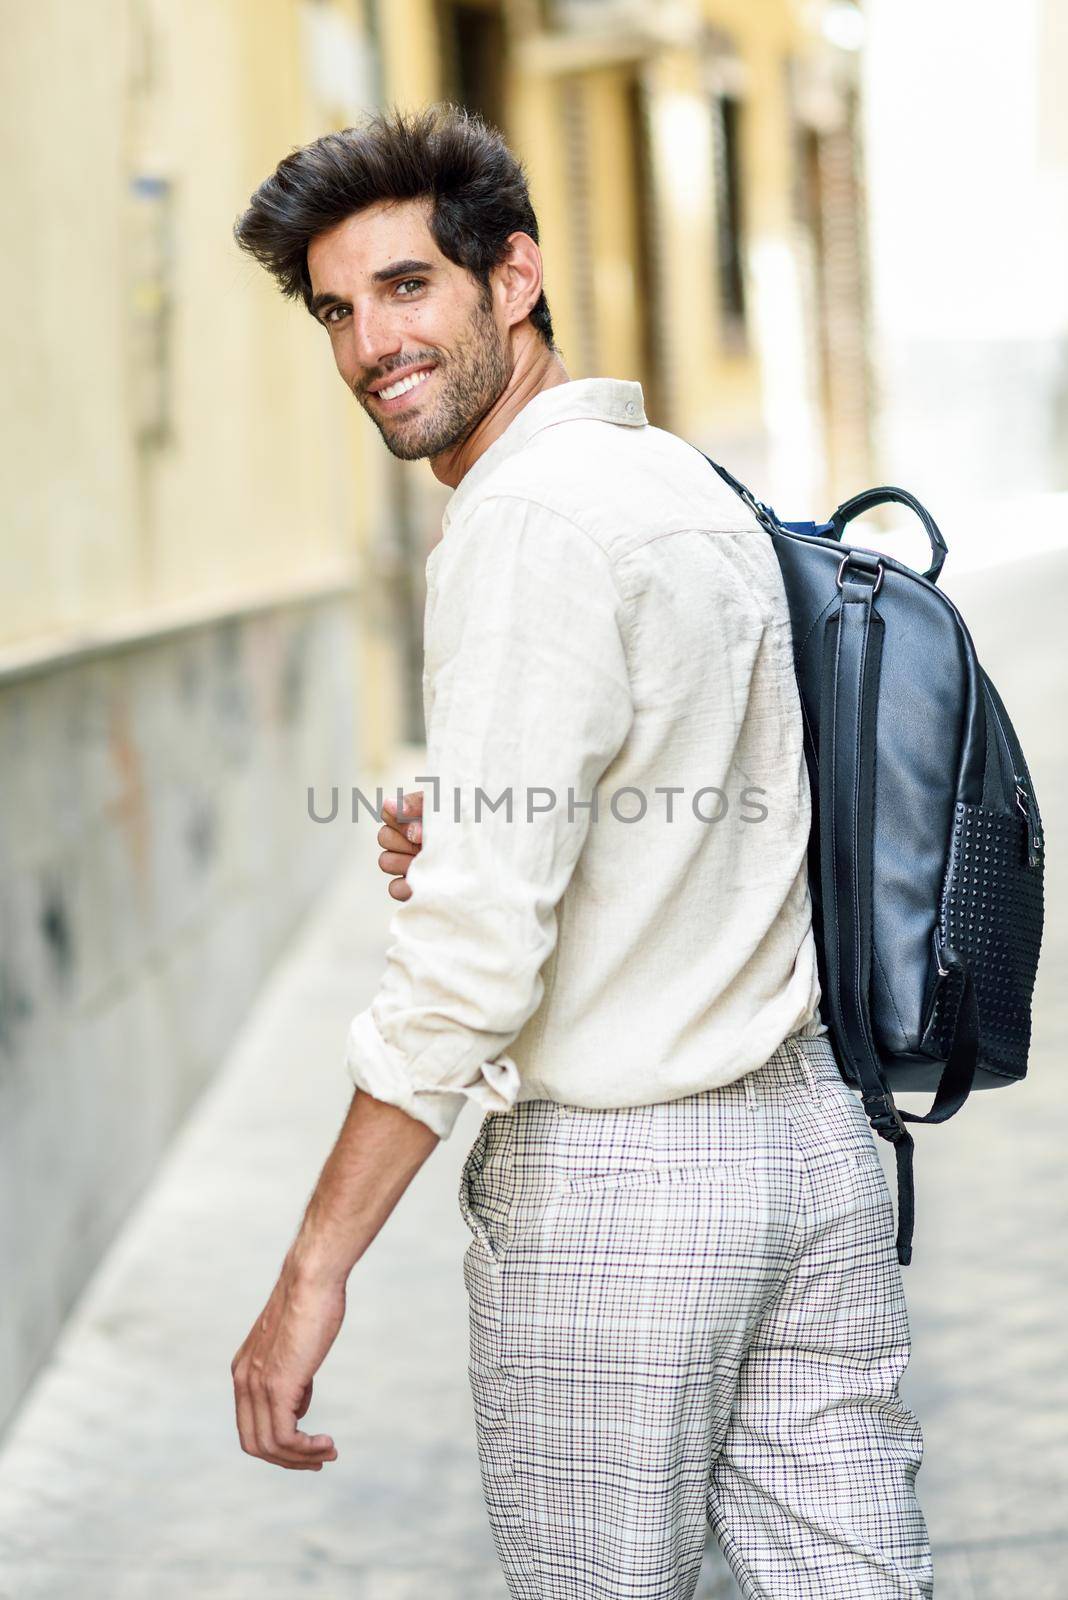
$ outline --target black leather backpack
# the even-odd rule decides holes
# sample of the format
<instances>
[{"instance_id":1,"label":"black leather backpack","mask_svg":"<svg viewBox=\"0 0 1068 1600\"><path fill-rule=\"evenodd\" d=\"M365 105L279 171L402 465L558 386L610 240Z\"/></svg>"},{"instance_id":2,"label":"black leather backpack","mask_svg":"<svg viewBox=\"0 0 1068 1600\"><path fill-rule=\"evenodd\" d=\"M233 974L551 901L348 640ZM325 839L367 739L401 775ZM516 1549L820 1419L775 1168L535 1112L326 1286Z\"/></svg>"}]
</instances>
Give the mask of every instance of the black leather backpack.
<instances>
[{"instance_id":1,"label":"black leather backpack","mask_svg":"<svg viewBox=\"0 0 1068 1600\"><path fill-rule=\"evenodd\" d=\"M912 495L895 487L873 488L843 503L826 524L784 522L723 468L704 457L742 498L774 542L788 597L813 812L808 864L824 1015L844 1079L859 1090L872 1128L895 1147L898 1181L898 1260L910 1263L914 1217L913 1139L904 1123L942 1123L961 1109L971 1090L1016 1082L1026 1075L1031 1029L1031 1003L1043 928L1043 830L1035 792L1017 734L956 607L936 586L948 547L930 515ZM902 504L919 516L931 543L932 563L922 574L884 554L840 543L850 520L887 501ZM898 1110L893 1093L936 1090L927 1116Z\"/></svg>"}]
</instances>

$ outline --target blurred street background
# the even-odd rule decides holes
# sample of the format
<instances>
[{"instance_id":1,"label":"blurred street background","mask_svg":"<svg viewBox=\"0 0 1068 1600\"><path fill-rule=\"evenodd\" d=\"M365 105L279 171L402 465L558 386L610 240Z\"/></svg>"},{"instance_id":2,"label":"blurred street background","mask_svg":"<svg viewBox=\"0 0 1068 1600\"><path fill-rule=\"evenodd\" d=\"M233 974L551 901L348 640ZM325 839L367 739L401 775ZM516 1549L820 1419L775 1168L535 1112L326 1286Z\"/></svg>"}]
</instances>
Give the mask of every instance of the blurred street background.
<instances>
[{"instance_id":1,"label":"blurred street background","mask_svg":"<svg viewBox=\"0 0 1068 1600\"><path fill-rule=\"evenodd\" d=\"M228 1364L268 1293L352 1092L341 1063L348 1020L375 992L391 909L371 820L314 824L307 795L412 783L420 765L423 572L449 493L423 464L396 461L338 379L323 331L235 248L230 230L252 191L288 151L379 106L455 100L500 126L528 169L557 341L569 374L640 380L650 421L689 438L789 518L820 517L869 484L901 483L930 507L950 546L940 584L960 608L1027 750L1047 833L1047 923L1028 1079L917 1135L915 1261L905 1272L916 1349L903 1388L926 1431L919 1495L932 1530L939 1600L1064 1600L1068 1595L1068 1386L1064 1358L1066 1224L1064 851L1068 428L1068 7L1047 0L505 0L0 0L0 72L9 244L0 261L6 380L0 399L5 514L0 532L0 1600L337 1597L504 1599L480 1496L467 1379L458 1172L477 1125L467 1111L350 1279L348 1322L317 1383L308 1426L335 1434L340 1459L317 1474L286 1474L239 1451ZM852 525L852 539L926 568L923 532L896 514ZM711 1548L701 1600L737 1594Z\"/></svg>"}]
</instances>

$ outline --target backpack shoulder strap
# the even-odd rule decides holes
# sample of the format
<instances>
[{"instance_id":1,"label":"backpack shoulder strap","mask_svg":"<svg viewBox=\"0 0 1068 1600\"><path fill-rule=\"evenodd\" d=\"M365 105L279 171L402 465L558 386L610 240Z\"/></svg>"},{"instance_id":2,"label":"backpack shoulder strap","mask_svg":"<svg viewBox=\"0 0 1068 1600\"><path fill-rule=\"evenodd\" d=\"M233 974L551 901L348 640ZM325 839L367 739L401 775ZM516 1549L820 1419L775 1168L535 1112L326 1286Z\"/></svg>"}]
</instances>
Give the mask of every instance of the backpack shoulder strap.
<instances>
[{"instance_id":1,"label":"backpack shoulder strap","mask_svg":"<svg viewBox=\"0 0 1068 1600\"><path fill-rule=\"evenodd\" d=\"M830 987L829 1003L843 1054L858 1079L871 1126L894 1146L898 1173L898 1258L902 1266L910 1262L914 1218L913 1139L904 1122L936 1123L946 1120L961 1108L972 1088L978 1053L978 1011L971 973L952 949L939 947L947 971L958 973L960 998L953 1047L942 1073L932 1108L925 1116L899 1110L884 1080L871 1029L872 883L874 784L879 671L884 623L872 605L881 580L881 567L873 583L858 575L880 565L871 551L850 550L839 575L843 601L825 624L819 729L820 867L825 949Z\"/></svg>"},{"instance_id":2,"label":"backpack shoulder strap","mask_svg":"<svg viewBox=\"0 0 1068 1600\"><path fill-rule=\"evenodd\" d=\"M910 1261L914 1218L913 1141L885 1083L871 1030L870 997L872 942L871 881L875 747L879 677L884 623L872 604L883 575L875 557L860 551L855 565L851 553L839 575L841 607L827 619L824 630L819 723L819 811L821 898L829 1006L846 1066L858 1081L871 1127L894 1145L898 1177L898 1259L903 1266Z\"/></svg>"}]
</instances>

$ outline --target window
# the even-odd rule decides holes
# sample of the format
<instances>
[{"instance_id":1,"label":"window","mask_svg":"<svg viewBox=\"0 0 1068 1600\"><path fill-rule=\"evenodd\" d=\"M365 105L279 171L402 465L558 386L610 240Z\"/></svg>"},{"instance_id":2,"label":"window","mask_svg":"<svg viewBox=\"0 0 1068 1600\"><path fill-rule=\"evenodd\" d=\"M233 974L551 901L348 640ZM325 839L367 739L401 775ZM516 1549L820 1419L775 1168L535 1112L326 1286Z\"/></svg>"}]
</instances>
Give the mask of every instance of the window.
<instances>
[{"instance_id":1,"label":"window","mask_svg":"<svg viewBox=\"0 0 1068 1600\"><path fill-rule=\"evenodd\" d=\"M450 97L471 110L479 113L488 123L504 131L503 81L505 46L503 23L498 11L487 4L472 2L448 4L441 13L441 37Z\"/></svg>"},{"instance_id":2,"label":"window","mask_svg":"<svg viewBox=\"0 0 1068 1600\"><path fill-rule=\"evenodd\" d=\"M712 97L713 135L713 156L716 244L719 302L724 341L729 345L744 346L746 339L746 301L744 271L744 225L741 172L741 101L733 96L718 94Z\"/></svg>"},{"instance_id":3,"label":"window","mask_svg":"<svg viewBox=\"0 0 1068 1600\"><path fill-rule=\"evenodd\" d=\"M626 154L634 184L636 238L634 265L640 328L641 378L647 418L656 426L669 427L670 408L670 343L665 326L665 304L661 255L662 237L653 156L649 93L640 73L635 73L628 81L627 98L630 144Z\"/></svg>"}]
</instances>

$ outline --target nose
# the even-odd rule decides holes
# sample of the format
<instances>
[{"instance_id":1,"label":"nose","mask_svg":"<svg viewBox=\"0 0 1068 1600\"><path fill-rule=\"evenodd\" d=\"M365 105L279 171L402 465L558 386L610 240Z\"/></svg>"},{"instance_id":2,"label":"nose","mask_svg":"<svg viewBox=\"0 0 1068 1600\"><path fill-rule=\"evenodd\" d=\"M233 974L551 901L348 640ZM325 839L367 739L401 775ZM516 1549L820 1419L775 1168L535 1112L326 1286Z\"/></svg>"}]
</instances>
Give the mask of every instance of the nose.
<instances>
[{"instance_id":1,"label":"nose","mask_svg":"<svg viewBox=\"0 0 1068 1600\"><path fill-rule=\"evenodd\" d=\"M354 356L360 367L369 372L377 372L388 359L397 355L402 347L402 330L396 319L391 317L380 305L353 303L351 316L352 346Z\"/></svg>"}]
</instances>

